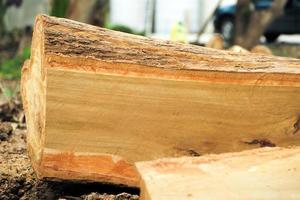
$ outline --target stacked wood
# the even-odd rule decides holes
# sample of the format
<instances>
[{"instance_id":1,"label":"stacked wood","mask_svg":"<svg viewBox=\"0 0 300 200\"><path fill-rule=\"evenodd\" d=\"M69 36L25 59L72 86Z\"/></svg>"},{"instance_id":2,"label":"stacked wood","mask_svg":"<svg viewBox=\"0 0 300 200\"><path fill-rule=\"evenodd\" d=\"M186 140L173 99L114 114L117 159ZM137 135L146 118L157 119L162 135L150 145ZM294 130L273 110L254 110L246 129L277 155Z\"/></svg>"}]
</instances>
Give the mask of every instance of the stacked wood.
<instances>
[{"instance_id":1,"label":"stacked wood","mask_svg":"<svg viewBox=\"0 0 300 200\"><path fill-rule=\"evenodd\" d=\"M248 54L249 52L249 51L238 45L234 45L227 50L232 51L236 53Z\"/></svg>"},{"instance_id":2,"label":"stacked wood","mask_svg":"<svg viewBox=\"0 0 300 200\"><path fill-rule=\"evenodd\" d=\"M299 60L269 56L238 53L151 39L108 30L68 20L41 15L37 17L34 29L31 56L30 60L24 66L22 76L22 93L28 129L28 148L32 163L39 177L103 181L138 186L139 181L134 162L151 160L163 157L191 155L198 156L207 153L216 153L237 151L265 146L286 146L300 144L300 66Z\"/></svg>"},{"instance_id":3,"label":"stacked wood","mask_svg":"<svg viewBox=\"0 0 300 200\"><path fill-rule=\"evenodd\" d=\"M141 200L179 200L186 199L193 200L206 199L215 200L224 199L237 200L241 199L248 200L256 199L273 200L291 200L300 199L300 172L300 147L291 149L275 148L266 148L234 153L230 153L215 155L208 155L195 158L188 157L176 158L167 158L154 161L140 162L136 164L142 178L141 182Z\"/></svg>"},{"instance_id":4,"label":"stacked wood","mask_svg":"<svg viewBox=\"0 0 300 200\"><path fill-rule=\"evenodd\" d=\"M268 55L272 55L272 51L267 47L263 45L258 45L254 46L251 50L251 53L254 53Z\"/></svg>"},{"instance_id":5,"label":"stacked wood","mask_svg":"<svg viewBox=\"0 0 300 200\"><path fill-rule=\"evenodd\" d=\"M206 44L205 47L217 49L222 50L224 49L224 40L221 34L214 34Z\"/></svg>"}]
</instances>

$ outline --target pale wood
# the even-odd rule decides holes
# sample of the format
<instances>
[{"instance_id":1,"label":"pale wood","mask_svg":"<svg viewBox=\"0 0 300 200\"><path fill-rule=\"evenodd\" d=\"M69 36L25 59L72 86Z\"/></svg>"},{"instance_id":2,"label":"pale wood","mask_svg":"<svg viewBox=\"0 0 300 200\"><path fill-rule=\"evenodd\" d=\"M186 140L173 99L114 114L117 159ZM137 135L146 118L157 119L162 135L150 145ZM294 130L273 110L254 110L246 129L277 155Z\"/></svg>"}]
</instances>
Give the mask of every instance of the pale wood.
<instances>
[{"instance_id":1,"label":"pale wood","mask_svg":"<svg viewBox=\"0 0 300 200\"><path fill-rule=\"evenodd\" d=\"M197 200L201 199L210 200L230 199L231 200L283 200L295 200L300 199L300 147L291 149L277 148L266 148L257 150L248 150L243 152L214 155L209 155L198 157L167 158L154 161L139 162L135 164L141 176L141 200L180 200L184 199L191 200Z\"/></svg>"},{"instance_id":2,"label":"pale wood","mask_svg":"<svg viewBox=\"0 0 300 200\"><path fill-rule=\"evenodd\" d=\"M41 15L37 17L34 29L31 57L22 74L22 91L27 120L29 153L34 167L40 177L48 177L70 179L86 179L96 181L105 181L138 186L138 176L132 162L150 160L168 156L197 155L235 151L254 148L261 146L285 146L300 144L299 124L300 108L300 60L260 55L243 54L151 39L112 31L68 20Z\"/></svg>"},{"instance_id":3,"label":"pale wood","mask_svg":"<svg viewBox=\"0 0 300 200\"><path fill-rule=\"evenodd\" d=\"M272 51L266 46L262 45L258 45L254 46L251 50L251 53L254 53L268 55L272 55Z\"/></svg>"}]
</instances>

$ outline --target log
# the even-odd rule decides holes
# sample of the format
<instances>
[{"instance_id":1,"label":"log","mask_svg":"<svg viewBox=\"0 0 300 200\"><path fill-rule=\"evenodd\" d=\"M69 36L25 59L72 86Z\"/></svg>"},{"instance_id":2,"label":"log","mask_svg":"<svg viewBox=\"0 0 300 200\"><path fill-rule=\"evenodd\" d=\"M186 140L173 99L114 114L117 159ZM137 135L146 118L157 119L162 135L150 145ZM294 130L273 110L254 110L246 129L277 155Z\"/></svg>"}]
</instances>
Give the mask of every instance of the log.
<instances>
[{"instance_id":1,"label":"log","mask_svg":"<svg viewBox=\"0 0 300 200\"><path fill-rule=\"evenodd\" d=\"M184 199L193 200L205 199L214 200L224 199L237 200L241 199L246 200L258 199L271 200L293 200L300 199L300 166L300 147L287 149L278 148L267 148L251 150L235 153L227 153L216 155L207 155L199 157L166 158L154 161L147 161L135 163L141 176L141 200L180 200Z\"/></svg>"},{"instance_id":2,"label":"log","mask_svg":"<svg viewBox=\"0 0 300 200\"><path fill-rule=\"evenodd\" d=\"M251 53L254 53L268 55L272 55L272 51L266 46L262 45L258 45L254 46L251 50Z\"/></svg>"},{"instance_id":3,"label":"log","mask_svg":"<svg viewBox=\"0 0 300 200\"><path fill-rule=\"evenodd\" d=\"M28 148L32 163L39 177L103 181L134 186L138 186L138 175L133 163L137 161L143 161L167 157L190 155L198 156L207 153L217 153L237 151L265 146L286 146L300 144L300 65L299 60L295 59L260 55L244 54L158 40L108 30L69 20L40 15L36 19L34 29L30 60L23 69L22 78L22 94L28 129Z\"/></svg>"}]
</instances>

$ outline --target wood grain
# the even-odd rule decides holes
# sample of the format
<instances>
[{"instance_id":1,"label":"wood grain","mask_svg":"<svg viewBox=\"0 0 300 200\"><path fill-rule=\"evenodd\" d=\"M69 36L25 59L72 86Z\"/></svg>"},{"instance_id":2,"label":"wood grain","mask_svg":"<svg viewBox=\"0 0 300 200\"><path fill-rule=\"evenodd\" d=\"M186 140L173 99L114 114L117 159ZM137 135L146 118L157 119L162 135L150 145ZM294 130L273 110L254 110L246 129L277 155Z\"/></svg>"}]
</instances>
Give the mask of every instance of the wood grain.
<instances>
[{"instance_id":1,"label":"wood grain","mask_svg":"<svg viewBox=\"0 0 300 200\"><path fill-rule=\"evenodd\" d=\"M190 157L174 158L167 158L154 161L140 162L136 164L138 170L141 176L141 200L180 200L184 199L193 200L206 199L213 200L226 199L237 200L241 199L248 200L258 199L271 200L279 200L283 199L290 200L295 200L300 198L300 175L299 171L300 161L300 147L292 149L274 148L266 148L257 150L251 150L235 153L230 153L215 155L210 155L194 158Z\"/></svg>"},{"instance_id":2,"label":"wood grain","mask_svg":"<svg viewBox=\"0 0 300 200\"><path fill-rule=\"evenodd\" d=\"M286 58L250 54L244 55L201 47L151 39L112 31L68 20L41 15L37 17L34 30L31 57L22 73L22 93L26 114L28 130L28 145L33 165L40 177L48 177L70 179L86 179L138 186L138 176L133 166L134 162L161 158L161 157L190 155L197 156L209 153L218 153L256 148L263 146L283 146L298 145L300 141L300 67L299 60Z\"/></svg>"},{"instance_id":3,"label":"wood grain","mask_svg":"<svg viewBox=\"0 0 300 200\"><path fill-rule=\"evenodd\" d=\"M209 84L193 81L187 81L179 82L175 80L145 78L72 72L49 69L47 73L47 92L46 125L47 137L44 144L46 148L68 151L101 153L111 153L122 156L130 162L144 160L156 159L162 156L186 155L191 150L201 155L210 152L218 153L259 147L259 143L249 144L255 140L268 140L270 145L285 146L299 144L300 140L298 131L295 127L300 111L300 101L293 101L300 98L300 88L296 87L246 86L223 84Z\"/></svg>"}]
</instances>

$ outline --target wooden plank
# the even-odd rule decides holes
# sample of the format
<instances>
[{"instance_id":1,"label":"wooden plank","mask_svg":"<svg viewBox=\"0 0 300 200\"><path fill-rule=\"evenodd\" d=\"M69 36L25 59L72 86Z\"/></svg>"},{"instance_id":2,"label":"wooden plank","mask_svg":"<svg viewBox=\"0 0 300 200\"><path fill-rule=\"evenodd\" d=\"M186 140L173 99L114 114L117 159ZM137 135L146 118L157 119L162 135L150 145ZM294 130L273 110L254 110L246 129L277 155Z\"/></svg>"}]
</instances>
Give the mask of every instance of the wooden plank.
<instances>
[{"instance_id":1,"label":"wooden plank","mask_svg":"<svg viewBox=\"0 0 300 200\"><path fill-rule=\"evenodd\" d=\"M181 200L183 199L196 200L202 199L213 200L226 199L237 200L241 199L248 200L258 199L271 200L293 200L300 199L300 167L300 147L291 149L277 148L268 148L251 150L235 153L227 153L216 155L209 155L198 157L168 158L152 161L140 162L136 163L137 168L141 176L141 200Z\"/></svg>"},{"instance_id":2,"label":"wooden plank","mask_svg":"<svg viewBox=\"0 0 300 200\"><path fill-rule=\"evenodd\" d=\"M244 55L195 46L156 40L112 31L68 20L41 15L37 17L34 30L31 57L22 74L22 92L27 121L29 153L34 167L40 177L46 177L70 179L84 179L120 183L138 187L138 176L132 162L150 160L168 156L198 155L242 150L265 146L285 146L300 144L299 124L300 108L300 60L294 59L257 55Z\"/></svg>"}]
</instances>

